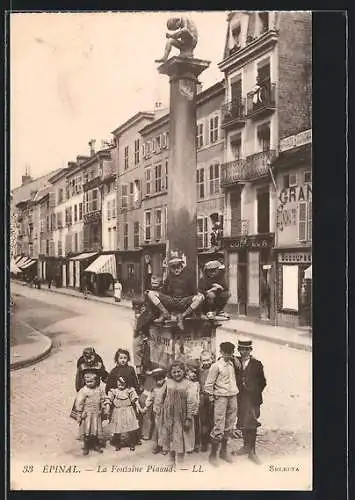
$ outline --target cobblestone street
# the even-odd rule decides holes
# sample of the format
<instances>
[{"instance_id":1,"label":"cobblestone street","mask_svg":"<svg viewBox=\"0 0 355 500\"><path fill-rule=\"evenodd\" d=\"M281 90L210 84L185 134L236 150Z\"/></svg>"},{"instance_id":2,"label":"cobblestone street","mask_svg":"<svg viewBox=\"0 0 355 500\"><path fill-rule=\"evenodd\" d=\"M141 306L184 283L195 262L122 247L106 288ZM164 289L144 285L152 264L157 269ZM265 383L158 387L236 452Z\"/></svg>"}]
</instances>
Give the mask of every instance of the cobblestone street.
<instances>
[{"instance_id":1,"label":"cobblestone street","mask_svg":"<svg viewBox=\"0 0 355 500\"><path fill-rule=\"evenodd\" d=\"M113 367L113 355L118 347L131 348L133 315L131 311L77 298L48 293L44 290L29 289L14 284L12 291L17 304L16 316L50 337L53 342L53 349L47 358L32 366L11 372L11 436L12 480L15 485L20 480L23 464L41 465L51 463L74 463L94 467L100 464L132 464L145 463L164 464L167 457L151 455L151 442L145 442L132 453L126 448L117 453L108 445L103 455L93 454L85 458L81 456L81 443L76 440L77 426L69 416L75 393L74 384L76 361L85 346L92 345L103 358L108 370ZM255 341L255 356L263 361L268 385L264 393L264 404L261 409L262 426L258 442L261 460L266 464L287 463L297 458L310 460L311 436L311 353L260 341ZM187 458L187 464L201 463L208 468L206 454L195 455ZM237 334L218 332L217 342L225 340L237 341ZM243 458L238 458L238 466L253 471L255 466ZM240 446L239 441L234 441L233 446Z\"/></svg>"}]
</instances>

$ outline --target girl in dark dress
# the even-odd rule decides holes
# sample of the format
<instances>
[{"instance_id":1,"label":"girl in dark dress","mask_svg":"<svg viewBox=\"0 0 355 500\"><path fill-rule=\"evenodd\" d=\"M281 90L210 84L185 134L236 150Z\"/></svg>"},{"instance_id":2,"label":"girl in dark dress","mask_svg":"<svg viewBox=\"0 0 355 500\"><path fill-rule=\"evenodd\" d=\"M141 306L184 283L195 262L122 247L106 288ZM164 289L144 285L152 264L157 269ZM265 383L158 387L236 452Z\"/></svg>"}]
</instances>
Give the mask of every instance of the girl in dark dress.
<instances>
[{"instance_id":1,"label":"girl in dark dress","mask_svg":"<svg viewBox=\"0 0 355 500\"><path fill-rule=\"evenodd\" d=\"M114 359L116 366L112 369L107 378L106 385L106 395L111 390L117 388L117 382L120 377L124 378L126 382L126 387L135 389L136 393L139 393L139 384L136 372L133 366L128 364L131 359L128 350L123 349L119 348L116 353ZM136 433L136 444L141 446L140 432L139 429Z\"/></svg>"}]
</instances>

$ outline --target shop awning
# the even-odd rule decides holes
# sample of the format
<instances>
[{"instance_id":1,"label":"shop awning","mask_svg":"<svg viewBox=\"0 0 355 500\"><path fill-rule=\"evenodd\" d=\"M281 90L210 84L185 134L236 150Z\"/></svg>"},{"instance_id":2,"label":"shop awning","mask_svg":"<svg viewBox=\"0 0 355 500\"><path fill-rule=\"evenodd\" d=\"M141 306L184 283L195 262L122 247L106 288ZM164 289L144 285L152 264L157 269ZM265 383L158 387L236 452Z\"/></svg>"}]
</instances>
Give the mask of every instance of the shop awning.
<instances>
[{"instance_id":1,"label":"shop awning","mask_svg":"<svg viewBox=\"0 0 355 500\"><path fill-rule=\"evenodd\" d=\"M96 253L98 252L94 252L90 253L84 253L74 257L70 258L70 260L84 260L92 257L98 254Z\"/></svg>"},{"instance_id":2,"label":"shop awning","mask_svg":"<svg viewBox=\"0 0 355 500\"><path fill-rule=\"evenodd\" d=\"M312 265L308 267L305 271L304 275L304 279L312 280Z\"/></svg>"},{"instance_id":3,"label":"shop awning","mask_svg":"<svg viewBox=\"0 0 355 500\"><path fill-rule=\"evenodd\" d=\"M22 272L20 268L19 268L14 260L11 260L10 263L10 273L17 274L21 273Z\"/></svg>"},{"instance_id":4,"label":"shop awning","mask_svg":"<svg viewBox=\"0 0 355 500\"><path fill-rule=\"evenodd\" d=\"M33 265L37 263L37 260L31 260L20 267L23 269L26 269Z\"/></svg>"},{"instance_id":5,"label":"shop awning","mask_svg":"<svg viewBox=\"0 0 355 500\"><path fill-rule=\"evenodd\" d=\"M22 269L23 266L27 263L31 261L31 259L27 257L23 257L23 258L19 260L16 264L18 267Z\"/></svg>"},{"instance_id":6,"label":"shop awning","mask_svg":"<svg viewBox=\"0 0 355 500\"><path fill-rule=\"evenodd\" d=\"M97 274L103 274L107 273L112 275L115 280L117 278L116 269L116 260L115 255L111 254L101 255L92 263L84 270L87 272L91 272Z\"/></svg>"}]
</instances>

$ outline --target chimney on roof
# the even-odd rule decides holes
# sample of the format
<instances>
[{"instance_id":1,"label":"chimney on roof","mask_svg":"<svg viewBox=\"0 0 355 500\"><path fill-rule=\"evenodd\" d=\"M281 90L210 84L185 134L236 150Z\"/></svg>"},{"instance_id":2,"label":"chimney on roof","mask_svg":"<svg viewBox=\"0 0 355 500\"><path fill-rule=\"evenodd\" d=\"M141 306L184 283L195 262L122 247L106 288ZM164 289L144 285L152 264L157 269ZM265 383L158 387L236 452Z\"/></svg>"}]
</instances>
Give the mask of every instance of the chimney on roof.
<instances>
[{"instance_id":1,"label":"chimney on roof","mask_svg":"<svg viewBox=\"0 0 355 500\"><path fill-rule=\"evenodd\" d=\"M31 166L27 165L25 167L25 173L22 177L22 186L23 186L33 181L33 180L30 174L30 167Z\"/></svg>"},{"instance_id":2,"label":"chimney on roof","mask_svg":"<svg viewBox=\"0 0 355 500\"><path fill-rule=\"evenodd\" d=\"M89 144L90 150L90 156L94 156L95 154L95 145L96 141L95 139L91 139L88 144Z\"/></svg>"}]
</instances>

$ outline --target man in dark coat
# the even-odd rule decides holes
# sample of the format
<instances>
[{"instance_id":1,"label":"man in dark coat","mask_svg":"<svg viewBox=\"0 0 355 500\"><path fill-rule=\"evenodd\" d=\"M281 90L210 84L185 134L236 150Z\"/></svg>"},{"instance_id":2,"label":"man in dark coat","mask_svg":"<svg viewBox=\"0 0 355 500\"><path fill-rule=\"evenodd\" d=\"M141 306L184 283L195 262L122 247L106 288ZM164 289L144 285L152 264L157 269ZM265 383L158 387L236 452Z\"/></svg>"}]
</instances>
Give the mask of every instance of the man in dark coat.
<instances>
[{"instance_id":1,"label":"man in dark coat","mask_svg":"<svg viewBox=\"0 0 355 500\"><path fill-rule=\"evenodd\" d=\"M77 364L77 370L75 382L76 389L77 393L85 384L84 378L84 374L89 370L94 373L104 382L106 382L108 374L105 368L102 358L95 351L94 347L88 347L83 350L82 356L78 359Z\"/></svg>"},{"instance_id":2,"label":"man in dark coat","mask_svg":"<svg viewBox=\"0 0 355 500\"><path fill-rule=\"evenodd\" d=\"M237 428L242 431L243 439L243 447L236 452L237 455L248 454L249 459L255 463L260 465L260 461L255 452L257 429L261 424L258 420L260 413L260 407L263 401L262 397L262 393L266 385L266 380L262 363L251 355L252 349L252 340L238 340L238 350L241 356L237 358L239 362L236 369L236 379L239 392L237 398L238 402L237 415Z\"/></svg>"}]
</instances>

